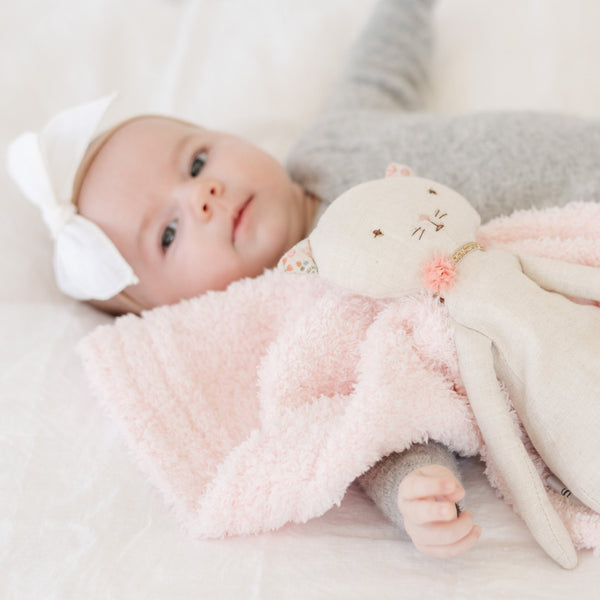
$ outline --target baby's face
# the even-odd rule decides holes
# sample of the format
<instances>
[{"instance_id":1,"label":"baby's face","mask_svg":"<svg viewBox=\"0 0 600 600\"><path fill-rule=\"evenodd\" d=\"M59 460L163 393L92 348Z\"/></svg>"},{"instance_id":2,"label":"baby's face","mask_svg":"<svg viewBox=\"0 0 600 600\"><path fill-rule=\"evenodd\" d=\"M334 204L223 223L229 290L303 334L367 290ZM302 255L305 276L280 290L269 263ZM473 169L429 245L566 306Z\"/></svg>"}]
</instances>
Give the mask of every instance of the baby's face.
<instances>
[{"instance_id":1,"label":"baby's face","mask_svg":"<svg viewBox=\"0 0 600 600\"><path fill-rule=\"evenodd\" d=\"M125 124L110 137L91 164L81 187L78 204L79 212L100 226L113 241L140 279L140 284L126 288L127 294L145 308L168 304L212 290L221 290L234 280L259 274L266 268L274 266L282 254L306 235L311 224L307 219L306 203L302 189L292 181L277 161L250 143L233 136L204 129L191 124L161 117L144 117Z\"/></svg>"}]
</instances>

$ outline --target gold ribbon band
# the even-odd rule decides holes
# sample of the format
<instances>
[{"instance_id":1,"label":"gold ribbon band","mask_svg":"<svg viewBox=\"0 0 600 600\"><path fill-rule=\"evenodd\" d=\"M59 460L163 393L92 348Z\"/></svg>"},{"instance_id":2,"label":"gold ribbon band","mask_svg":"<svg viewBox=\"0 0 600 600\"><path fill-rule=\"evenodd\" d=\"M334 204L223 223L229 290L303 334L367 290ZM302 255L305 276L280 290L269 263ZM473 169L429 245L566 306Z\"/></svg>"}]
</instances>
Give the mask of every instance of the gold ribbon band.
<instances>
[{"instance_id":1,"label":"gold ribbon band","mask_svg":"<svg viewBox=\"0 0 600 600\"><path fill-rule=\"evenodd\" d=\"M452 255L452 259L455 264L461 260L469 253L476 250L480 250L483 251L484 249L481 245L476 242L468 242L455 251L456 252Z\"/></svg>"}]
</instances>

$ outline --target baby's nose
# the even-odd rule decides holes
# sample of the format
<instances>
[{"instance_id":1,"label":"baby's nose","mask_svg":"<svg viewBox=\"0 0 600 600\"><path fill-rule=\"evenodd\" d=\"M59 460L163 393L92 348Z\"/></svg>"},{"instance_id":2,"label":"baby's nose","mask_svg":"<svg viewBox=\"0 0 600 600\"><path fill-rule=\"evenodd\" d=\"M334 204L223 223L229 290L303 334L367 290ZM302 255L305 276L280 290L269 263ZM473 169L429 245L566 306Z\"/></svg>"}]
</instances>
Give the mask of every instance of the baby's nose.
<instances>
[{"instance_id":1,"label":"baby's nose","mask_svg":"<svg viewBox=\"0 0 600 600\"><path fill-rule=\"evenodd\" d=\"M199 190L195 190L193 196L192 205L197 218L206 221L210 220L217 205L222 205L223 185L219 182L215 180L211 180L203 182Z\"/></svg>"}]
</instances>

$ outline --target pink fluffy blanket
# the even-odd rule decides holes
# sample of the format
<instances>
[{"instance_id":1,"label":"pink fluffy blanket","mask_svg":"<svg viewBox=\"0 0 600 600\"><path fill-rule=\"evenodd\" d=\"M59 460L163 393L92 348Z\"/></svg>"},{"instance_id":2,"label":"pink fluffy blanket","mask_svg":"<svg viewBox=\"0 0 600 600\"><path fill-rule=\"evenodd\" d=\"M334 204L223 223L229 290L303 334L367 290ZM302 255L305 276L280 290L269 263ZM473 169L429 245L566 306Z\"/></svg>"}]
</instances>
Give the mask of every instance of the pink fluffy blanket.
<instances>
[{"instance_id":1,"label":"pink fluffy blanket","mask_svg":"<svg viewBox=\"0 0 600 600\"><path fill-rule=\"evenodd\" d=\"M322 514L340 502L349 484L384 455L432 438L463 455L480 455L486 461L486 452L462 386L452 338L443 307L425 296L383 301L350 294L325 283L315 275L288 275L271 270L259 278L235 282L228 289L135 316L120 317L113 325L100 326L82 341L79 348L92 389L119 424L140 465L193 536L212 537L272 530L290 521L302 522ZM493 221L481 229L480 243L600 266L600 205L575 203L564 208L523 212ZM600 515L576 506L550 490L551 498L569 527L576 547L600 548ZM510 497L489 460L485 473L510 504ZM535 457L540 472L545 475L545 466Z\"/></svg>"}]
</instances>

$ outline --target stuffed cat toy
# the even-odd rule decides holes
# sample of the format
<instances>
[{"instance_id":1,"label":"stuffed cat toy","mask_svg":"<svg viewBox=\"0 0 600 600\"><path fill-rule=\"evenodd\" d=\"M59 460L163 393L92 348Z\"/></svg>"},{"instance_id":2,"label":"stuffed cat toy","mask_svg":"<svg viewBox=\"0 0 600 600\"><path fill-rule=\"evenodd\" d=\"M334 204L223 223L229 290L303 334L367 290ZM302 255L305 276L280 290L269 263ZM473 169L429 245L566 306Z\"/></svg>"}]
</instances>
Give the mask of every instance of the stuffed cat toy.
<instances>
[{"instance_id":1,"label":"stuffed cat toy","mask_svg":"<svg viewBox=\"0 0 600 600\"><path fill-rule=\"evenodd\" d=\"M460 194L438 183L414 176L406 166L390 165L386 178L358 185L340 196L326 211L309 239L310 251L319 276L355 292L383 298L417 293L426 290L438 297L445 306L453 322L461 375L474 413L490 455L514 498L516 507L540 545L558 564L571 569L578 561L569 534L550 503L543 484L526 451L501 389L505 388L530 440L551 471L585 504L600 513L600 308L573 302L568 296L600 301L600 269L544 258L514 255L498 249L485 250L475 242L481 217Z\"/></svg>"}]
</instances>

